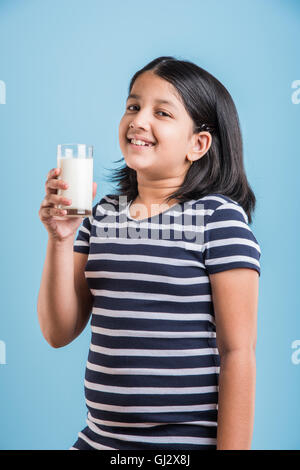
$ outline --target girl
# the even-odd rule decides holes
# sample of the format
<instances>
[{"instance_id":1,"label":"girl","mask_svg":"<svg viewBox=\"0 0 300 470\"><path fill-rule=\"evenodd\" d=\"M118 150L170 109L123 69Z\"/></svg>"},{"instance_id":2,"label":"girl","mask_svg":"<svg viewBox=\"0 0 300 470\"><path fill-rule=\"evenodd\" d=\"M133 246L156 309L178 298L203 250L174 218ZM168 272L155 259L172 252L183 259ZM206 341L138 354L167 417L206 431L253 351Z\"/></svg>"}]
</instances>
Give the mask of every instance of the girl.
<instances>
[{"instance_id":1,"label":"girl","mask_svg":"<svg viewBox=\"0 0 300 470\"><path fill-rule=\"evenodd\" d=\"M126 165L115 171L112 179L118 182L118 192L103 197L93 208L93 216L84 219L75 241L75 233L82 219L63 220L57 205L66 202L55 193L63 185L57 169L50 173L46 185L46 195L38 214L50 234L38 303L39 320L44 337L54 347L62 347L77 337L85 327L91 315L92 336L85 376L85 393L87 409L87 425L79 434L71 449L155 450L232 449L250 449L254 416L256 323L260 269L260 247L249 226L256 200L246 178L243 162L242 141L237 112L230 94L216 78L195 64L170 57L159 57L137 72L131 80L125 111L119 126L119 142Z\"/></svg>"}]
</instances>

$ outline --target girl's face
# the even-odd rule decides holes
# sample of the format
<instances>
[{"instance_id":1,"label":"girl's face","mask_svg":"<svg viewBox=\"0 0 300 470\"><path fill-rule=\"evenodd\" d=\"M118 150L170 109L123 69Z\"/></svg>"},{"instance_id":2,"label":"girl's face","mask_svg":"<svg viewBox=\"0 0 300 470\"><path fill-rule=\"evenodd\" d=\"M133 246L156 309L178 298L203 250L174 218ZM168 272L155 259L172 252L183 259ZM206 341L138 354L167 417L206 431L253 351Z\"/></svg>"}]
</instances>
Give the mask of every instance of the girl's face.
<instances>
[{"instance_id":1,"label":"girl's face","mask_svg":"<svg viewBox=\"0 0 300 470\"><path fill-rule=\"evenodd\" d=\"M146 71L136 79L126 103L126 109L119 126L119 137L120 147L127 166L137 171L136 173L152 179L183 176L191 166L187 158L187 154L192 154L197 144L197 136L193 134L193 122L183 105L175 88L167 81L159 77L150 71ZM135 146L129 142L129 138L143 139L154 143L152 147L144 146ZM166 103L160 102L160 100L167 101Z\"/></svg>"}]
</instances>

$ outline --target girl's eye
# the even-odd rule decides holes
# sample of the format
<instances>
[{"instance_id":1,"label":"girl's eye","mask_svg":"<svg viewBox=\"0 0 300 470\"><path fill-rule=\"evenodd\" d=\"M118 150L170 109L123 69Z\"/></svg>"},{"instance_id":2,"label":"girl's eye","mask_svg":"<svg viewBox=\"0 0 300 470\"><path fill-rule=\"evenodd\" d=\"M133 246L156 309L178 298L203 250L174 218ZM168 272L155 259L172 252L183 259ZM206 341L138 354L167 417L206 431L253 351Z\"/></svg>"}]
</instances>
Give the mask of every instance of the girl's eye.
<instances>
[{"instance_id":1,"label":"girl's eye","mask_svg":"<svg viewBox=\"0 0 300 470\"><path fill-rule=\"evenodd\" d=\"M158 111L159 113L163 113L165 116L170 117L170 115L169 115L163 111ZM138 107L135 105L131 105L127 107L127 108L129 111L131 107Z\"/></svg>"},{"instance_id":2,"label":"girl's eye","mask_svg":"<svg viewBox=\"0 0 300 470\"><path fill-rule=\"evenodd\" d=\"M135 105L129 105L127 108L129 111L131 107L135 107Z\"/></svg>"},{"instance_id":3,"label":"girl's eye","mask_svg":"<svg viewBox=\"0 0 300 470\"><path fill-rule=\"evenodd\" d=\"M157 111L160 112L164 114L169 117L170 117L168 114L162 111Z\"/></svg>"}]
</instances>

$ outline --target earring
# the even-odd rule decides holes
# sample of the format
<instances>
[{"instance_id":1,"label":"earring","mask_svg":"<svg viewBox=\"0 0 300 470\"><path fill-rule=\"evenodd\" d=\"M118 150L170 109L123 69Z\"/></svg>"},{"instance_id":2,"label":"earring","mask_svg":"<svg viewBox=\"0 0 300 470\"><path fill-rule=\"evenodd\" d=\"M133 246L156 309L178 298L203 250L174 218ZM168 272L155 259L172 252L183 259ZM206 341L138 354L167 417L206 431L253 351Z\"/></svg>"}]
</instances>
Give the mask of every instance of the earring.
<instances>
[{"instance_id":1,"label":"earring","mask_svg":"<svg viewBox=\"0 0 300 470\"><path fill-rule=\"evenodd\" d=\"M193 162L194 161L190 160L189 155L187 155L187 158L192 166L193 163Z\"/></svg>"}]
</instances>

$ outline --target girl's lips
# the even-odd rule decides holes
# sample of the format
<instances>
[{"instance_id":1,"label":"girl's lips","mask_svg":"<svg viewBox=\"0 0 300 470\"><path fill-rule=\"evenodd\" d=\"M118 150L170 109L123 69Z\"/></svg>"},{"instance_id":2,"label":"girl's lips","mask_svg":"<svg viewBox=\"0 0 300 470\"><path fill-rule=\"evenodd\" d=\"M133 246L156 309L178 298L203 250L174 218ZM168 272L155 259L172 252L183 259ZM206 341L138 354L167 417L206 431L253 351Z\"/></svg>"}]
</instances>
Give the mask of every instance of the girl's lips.
<instances>
[{"instance_id":1,"label":"girl's lips","mask_svg":"<svg viewBox=\"0 0 300 470\"><path fill-rule=\"evenodd\" d=\"M156 144L152 145L148 146L149 145L138 145L134 144L129 141L128 142L128 143L132 148L137 149L149 149L154 147L155 145Z\"/></svg>"}]
</instances>

